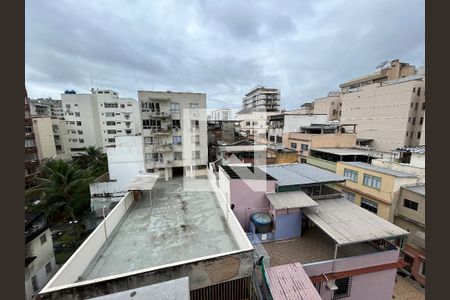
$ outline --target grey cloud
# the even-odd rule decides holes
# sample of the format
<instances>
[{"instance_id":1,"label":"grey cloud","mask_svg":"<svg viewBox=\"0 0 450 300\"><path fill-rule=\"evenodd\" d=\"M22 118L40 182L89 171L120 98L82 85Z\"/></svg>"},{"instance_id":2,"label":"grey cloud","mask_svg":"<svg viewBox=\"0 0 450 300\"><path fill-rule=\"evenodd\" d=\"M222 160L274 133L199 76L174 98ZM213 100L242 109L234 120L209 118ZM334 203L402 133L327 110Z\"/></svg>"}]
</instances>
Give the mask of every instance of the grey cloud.
<instances>
[{"instance_id":1,"label":"grey cloud","mask_svg":"<svg viewBox=\"0 0 450 300\"><path fill-rule=\"evenodd\" d=\"M81 92L88 92L91 73L95 86L116 89L122 96L136 98L138 89L152 89L207 92L209 108L226 106L239 108L243 94L258 83L281 88L283 107L294 108L336 89L341 82L373 71L380 61L397 58L418 65L424 64L424 2L420 0L386 1L245 1L132 1L94 1L88 5L77 1L42 1L26 1L26 84L30 96L42 97L42 92L56 98L67 88L73 88Z\"/></svg>"}]
</instances>

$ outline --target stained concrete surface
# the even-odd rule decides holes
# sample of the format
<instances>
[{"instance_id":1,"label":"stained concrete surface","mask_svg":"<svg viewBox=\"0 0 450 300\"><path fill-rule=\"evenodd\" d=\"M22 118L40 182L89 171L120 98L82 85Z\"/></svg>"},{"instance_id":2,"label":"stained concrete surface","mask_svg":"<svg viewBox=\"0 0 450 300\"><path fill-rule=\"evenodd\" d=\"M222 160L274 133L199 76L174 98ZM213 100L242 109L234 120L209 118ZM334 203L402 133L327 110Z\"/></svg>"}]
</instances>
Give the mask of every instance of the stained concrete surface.
<instances>
[{"instance_id":1,"label":"stained concrete surface","mask_svg":"<svg viewBox=\"0 0 450 300\"><path fill-rule=\"evenodd\" d=\"M144 192L142 199L134 203L96 257L87 268L82 279L93 279L162 265L175 262L228 252L239 249L227 227L215 195L207 179L203 178L196 180L179 177L168 181L158 180L151 196L148 192Z\"/></svg>"}]
</instances>

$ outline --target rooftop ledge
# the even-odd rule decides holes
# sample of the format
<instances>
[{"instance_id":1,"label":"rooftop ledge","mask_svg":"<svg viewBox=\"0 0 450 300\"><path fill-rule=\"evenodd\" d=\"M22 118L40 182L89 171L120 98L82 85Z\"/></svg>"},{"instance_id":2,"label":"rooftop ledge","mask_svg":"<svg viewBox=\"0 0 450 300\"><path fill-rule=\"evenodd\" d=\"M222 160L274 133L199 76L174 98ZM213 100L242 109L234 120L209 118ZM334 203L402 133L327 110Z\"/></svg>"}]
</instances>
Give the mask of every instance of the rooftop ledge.
<instances>
[{"instance_id":1,"label":"rooftop ledge","mask_svg":"<svg viewBox=\"0 0 450 300\"><path fill-rule=\"evenodd\" d=\"M238 221L224 199L206 177L196 178L175 178L169 181L159 180L151 194L147 191L143 192L141 199L134 201L132 192L128 192L108 215L61 268L40 293L43 299L56 299L70 289L70 293L83 286L102 283L106 290L112 286L107 281L121 282L125 285L136 284L136 280L131 280L127 277L136 276L147 284L156 278L148 279L152 272L166 269L181 276L184 271L180 266L208 260L215 260L228 256L234 256L245 262L252 257L253 246L248 240ZM190 286L204 284L198 278L190 279ZM241 265L237 276L248 269ZM193 284L191 280L198 280Z\"/></svg>"}]
</instances>

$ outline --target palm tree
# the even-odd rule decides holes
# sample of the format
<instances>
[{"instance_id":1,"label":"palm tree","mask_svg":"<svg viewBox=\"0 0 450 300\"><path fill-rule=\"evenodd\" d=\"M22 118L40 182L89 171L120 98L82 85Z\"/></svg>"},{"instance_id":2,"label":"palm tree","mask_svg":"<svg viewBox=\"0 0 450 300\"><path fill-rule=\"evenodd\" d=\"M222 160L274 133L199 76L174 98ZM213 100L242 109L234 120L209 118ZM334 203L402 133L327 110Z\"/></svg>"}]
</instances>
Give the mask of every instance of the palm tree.
<instances>
[{"instance_id":1,"label":"palm tree","mask_svg":"<svg viewBox=\"0 0 450 300\"><path fill-rule=\"evenodd\" d=\"M89 191L88 187L88 183L91 178L90 173L85 170L76 168L73 164L62 160L54 160L47 163L44 167L41 177L35 178L39 183L39 185L31 189L28 193L34 193L39 192L44 195L45 202L45 206L50 209L53 208L62 202L73 221L77 220L75 213L75 208L83 206L85 201L86 189Z\"/></svg>"},{"instance_id":2,"label":"palm tree","mask_svg":"<svg viewBox=\"0 0 450 300\"><path fill-rule=\"evenodd\" d=\"M106 154L102 152L101 148L97 148L94 146L89 146L84 148L83 152L74 160L81 169L90 169L94 177L101 175L107 171L107 158Z\"/></svg>"}]
</instances>

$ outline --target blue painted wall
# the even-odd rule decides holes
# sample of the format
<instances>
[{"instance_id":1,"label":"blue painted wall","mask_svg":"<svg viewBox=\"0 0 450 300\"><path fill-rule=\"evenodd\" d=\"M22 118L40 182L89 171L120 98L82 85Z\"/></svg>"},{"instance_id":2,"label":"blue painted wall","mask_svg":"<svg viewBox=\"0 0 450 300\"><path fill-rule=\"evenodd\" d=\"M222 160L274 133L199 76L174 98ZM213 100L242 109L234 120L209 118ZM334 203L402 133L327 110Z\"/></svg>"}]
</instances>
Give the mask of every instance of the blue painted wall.
<instances>
[{"instance_id":1,"label":"blue painted wall","mask_svg":"<svg viewBox=\"0 0 450 300\"><path fill-rule=\"evenodd\" d=\"M296 212L298 213L294 213L279 215L277 215L276 220L276 229L275 238L276 240L283 239L287 239L291 238L300 237L301 233L301 212Z\"/></svg>"}]
</instances>

